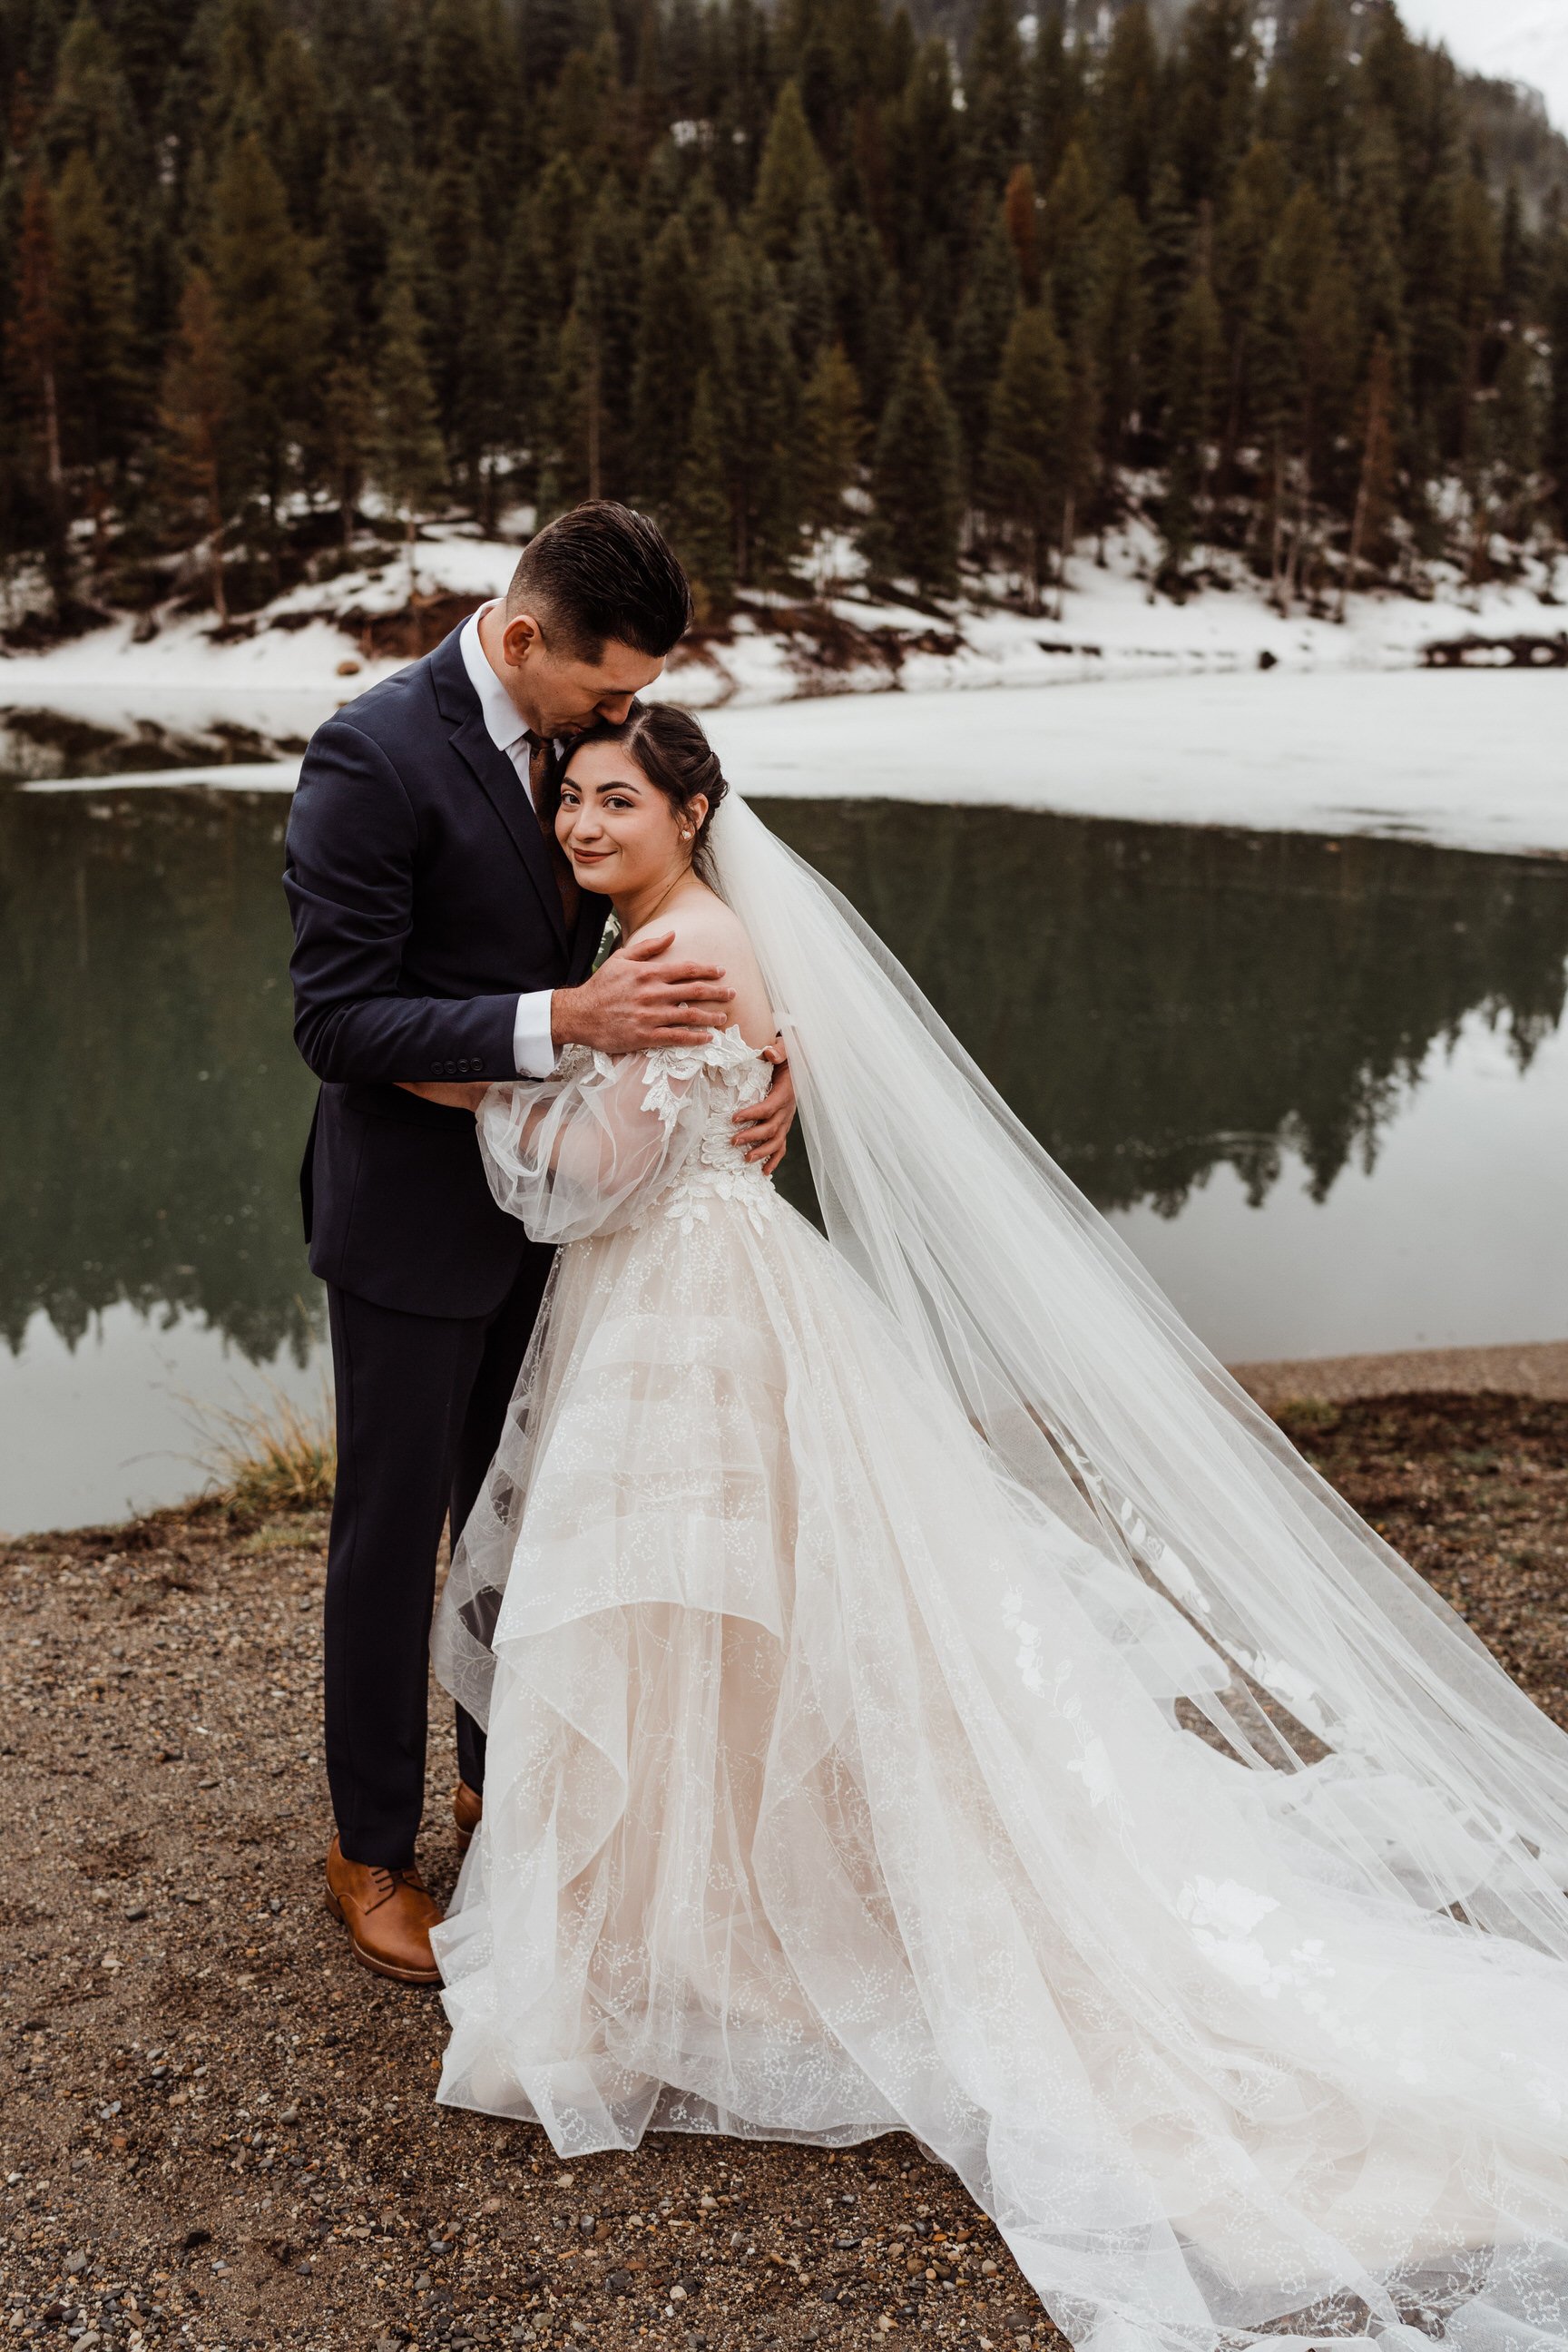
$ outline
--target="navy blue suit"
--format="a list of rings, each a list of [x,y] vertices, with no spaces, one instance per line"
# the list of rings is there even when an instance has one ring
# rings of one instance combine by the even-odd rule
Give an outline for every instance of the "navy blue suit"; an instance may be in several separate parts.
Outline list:
[[[328,1773],[344,1854],[395,1867],[411,1860],[423,1804],[428,1628],[442,1521],[459,1530],[493,1454],[551,1261],[490,1199],[469,1115],[402,1092],[398,1080],[511,1078],[517,996],[586,978],[602,936],[606,901],[584,894],[569,935],[549,850],[521,778],[486,730],[455,631],[435,651],[322,723],[307,750],[288,828],[284,879],[296,936],[291,968],[297,1045],[321,1085],[300,1177],[310,1267],[327,1284],[338,1404],[339,1475],[329,1557],[325,1646]],[[459,1710],[458,1741],[463,1777],[479,1785],[483,1736]]]

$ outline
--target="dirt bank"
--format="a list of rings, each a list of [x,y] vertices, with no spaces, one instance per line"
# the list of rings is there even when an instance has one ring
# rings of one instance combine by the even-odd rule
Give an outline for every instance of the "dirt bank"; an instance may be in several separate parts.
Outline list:
[[[0,2000],[9,2061],[0,2097],[0,2255],[15,2340],[102,2347],[376,2347],[526,2343],[668,2344],[693,2351],[928,2336],[1012,2352],[1014,2336],[1058,2344],[985,2218],[900,2135],[843,2155],[657,2136],[634,2156],[598,2156],[564,2173],[539,2132],[437,2109],[430,2095],[445,2033],[438,2000],[384,1986],[357,1969],[320,1902],[321,1856],[329,1824],[318,1727],[322,1520],[317,1516],[246,1527],[214,1504],[118,1528],[22,1541],[0,1549],[0,1591],[6,1612],[0,1768],[10,1839]],[[1568,1725],[1568,1402],[1432,1393],[1299,1407],[1287,1423],[1340,1486],[1459,1608],[1544,1707]],[[438,1895],[449,1892],[457,1860],[444,1801],[454,1770],[444,1706],[433,1748],[425,1865]]]

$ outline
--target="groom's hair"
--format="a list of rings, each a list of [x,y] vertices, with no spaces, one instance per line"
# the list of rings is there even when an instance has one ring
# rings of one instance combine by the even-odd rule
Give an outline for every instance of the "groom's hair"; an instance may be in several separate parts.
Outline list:
[[[595,500],[580,505],[549,523],[531,540],[519,561],[504,603],[508,618],[521,611],[532,612],[566,655],[593,664],[601,659],[606,641],[619,642],[650,656],[665,656],[689,628],[694,612],[689,581],[676,555],[651,520],[615,501]]]

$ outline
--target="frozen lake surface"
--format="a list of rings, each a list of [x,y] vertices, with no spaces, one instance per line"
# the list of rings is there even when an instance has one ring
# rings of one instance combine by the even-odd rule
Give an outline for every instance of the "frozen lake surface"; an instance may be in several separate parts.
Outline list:
[[[865,799],[1026,810],[1167,823],[1407,838],[1479,851],[1568,856],[1568,669],[1279,670],[914,694],[845,695],[706,712],[705,719],[735,786],[754,798]],[[292,792],[300,763],[292,760],[34,783],[30,791],[49,793],[195,784],[227,790]]]
[[[1263,672],[963,694],[848,698],[712,714],[709,724],[734,782],[752,795],[877,798],[1026,809],[1145,821],[1403,837],[1468,849],[1568,855],[1568,670]]]

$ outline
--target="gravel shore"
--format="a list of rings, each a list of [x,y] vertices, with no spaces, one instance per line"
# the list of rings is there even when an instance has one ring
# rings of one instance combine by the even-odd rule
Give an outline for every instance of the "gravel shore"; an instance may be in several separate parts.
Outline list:
[[[688,2352],[929,2336],[993,2352],[1060,2346],[990,2223],[906,2136],[890,2136],[842,2154],[664,2135],[563,2170],[540,2131],[437,2108],[430,2095],[446,2034],[438,1999],[385,1985],[358,1969],[321,1903],[321,1856],[331,1823],[317,1729],[324,1521],[318,1514],[247,1526],[212,1503],[114,1528],[27,1539],[0,1548],[0,1584],[10,1633],[1,1678],[0,1776],[12,1837],[0,2006],[9,2058],[0,2097],[0,2261],[12,2339],[132,2352],[153,2346],[363,2347],[524,2344],[668,2345]],[[1332,1479],[1460,1609],[1542,1705],[1568,1726],[1568,1402],[1435,1394],[1295,1405],[1282,1417]],[[445,1800],[456,1775],[445,1703],[435,1713],[424,1864],[437,1897],[449,1893],[458,1861]]]

